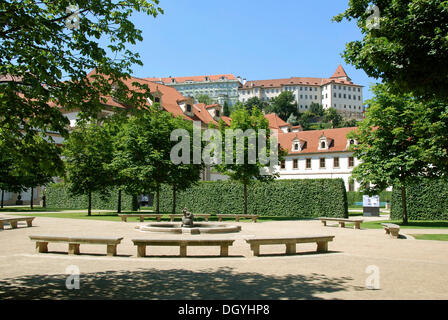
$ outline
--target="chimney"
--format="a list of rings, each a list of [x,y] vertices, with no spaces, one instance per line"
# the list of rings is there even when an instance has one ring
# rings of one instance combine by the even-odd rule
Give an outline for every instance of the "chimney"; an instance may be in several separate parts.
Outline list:
[[[242,80],[240,76],[238,76],[237,79],[241,84],[242,82]]]
[[[242,83],[242,85],[245,85],[247,81],[246,78],[243,78]]]

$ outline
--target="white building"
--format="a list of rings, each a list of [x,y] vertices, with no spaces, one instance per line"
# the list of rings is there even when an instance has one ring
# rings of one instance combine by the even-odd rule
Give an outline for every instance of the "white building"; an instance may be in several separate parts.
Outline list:
[[[181,94],[186,97],[194,97],[196,98],[200,95],[207,95],[213,99],[216,103],[223,105],[226,101],[231,106],[235,104],[238,100],[238,89],[241,81],[231,74],[225,74],[223,75],[193,76],[185,77],[152,78],[144,78],[146,80],[175,88]]]
[[[357,128],[355,126],[350,128],[344,128],[306,131],[283,133],[279,134],[279,142],[282,148],[288,151],[288,154],[280,165],[275,168],[280,175],[279,179],[309,179],[332,178],[343,178],[347,191],[359,191],[359,184],[350,178],[353,168],[359,164],[358,158],[353,157],[353,152],[349,151],[349,145],[358,143],[354,140],[346,138],[347,134]]]
[[[363,94],[362,90],[363,86],[355,84],[350,79],[341,65],[339,65],[334,74],[329,78],[292,77],[288,79],[258,80],[254,81],[243,82],[239,89],[239,101],[244,102],[253,97],[257,97],[263,101],[268,101],[276,97],[282,92],[289,91],[293,93],[295,97],[299,111],[303,112],[307,111],[312,103],[317,103],[322,105],[324,110],[333,107],[346,119],[363,119]]]

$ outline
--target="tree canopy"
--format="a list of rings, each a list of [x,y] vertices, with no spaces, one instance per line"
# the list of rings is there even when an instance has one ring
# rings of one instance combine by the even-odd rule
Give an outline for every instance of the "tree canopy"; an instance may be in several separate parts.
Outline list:
[[[392,0],[388,1],[380,0],[350,0],[348,10],[334,17],[334,20],[339,22],[345,19],[356,20],[364,39],[347,43],[345,51],[343,55],[347,63],[350,63],[359,69],[363,69],[368,76],[378,79],[382,79],[396,92],[412,93],[416,97],[423,97],[427,99],[438,98],[448,102],[448,66],[446,62],[448,58],[448,2],[441,0]],[[378,24],[373,29],[369,23],[372,18],[372,11],[367,9],[373,5],[378,8],[379,16]]]
[[[137,53],[128,49],[128,45],[142,40],[142,33],[129,19],[134,12],[140,12],[154,17],[163,12],[158,6],[158,0],[124,0],[119,2],[111,0],[86,0],[77,2],[79,11],[74,13],[68,9],[71,4],[69,0],[51,1],[23,0],[25,1],[0,1],[0,44],[1,48],[0,63],[0,138],[11,146],[11,150],[26,157],[25,151],[47,156],[40,162],[47,163],[50,158],[56,163],[60,149],[53,147],[53,140],[48,133],[57,133],[67,137],[67,129],[68,121],[56,106],[81,111],[81,117],[95,117],[105,101],[104,97],[111,94],[123,103],[137,107],[146,101],[142,94],[129,89],[122,80],[129,76],[133,64],[142,64]],[[93,69],[97,70],[95,76],[87,77],[87,73]],[[38,137],[46,137],[45,142],[35,143]]]

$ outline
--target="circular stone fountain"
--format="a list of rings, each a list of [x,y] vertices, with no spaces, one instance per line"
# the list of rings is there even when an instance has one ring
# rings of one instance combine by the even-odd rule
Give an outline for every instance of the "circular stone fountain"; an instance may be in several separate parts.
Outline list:
[[[237,232],[241,231],[241,226],[229,225],[220,223],[216,223],[202,222],[200,223],[194,222],[194,215],[186,210],[184,207],[182,221],[181,223],[152,223],[147,225],[141,226],[135,228],[145,232],[160,232],[183,233],[191,234],[212,233],[228,233]]]

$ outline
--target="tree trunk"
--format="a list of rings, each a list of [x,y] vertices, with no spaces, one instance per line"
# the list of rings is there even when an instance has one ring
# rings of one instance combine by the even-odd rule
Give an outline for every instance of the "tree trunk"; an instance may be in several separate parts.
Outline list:
[[[156,213],[159,214],[159,198],[160,188],[158,184],[157,183],[156,192]]]
[[[33,209],[33,205],[34,193],[34,189],[35,188],[31,187],[31,194],[30,207],[32,211]]]
[[[1,208],[5,207],[4,206],[4,191],[2,188],[1,197]]]
[[[121,209],[122,195],[122,191],[121,188],[118,192],[118,200],[117,209],[117,213],[121,213]]]
[[[92,192],[89,192],[88,197],[88,216],[91,216],[92,200]]]
[[[404,184],[402,184],[401,189],[401,198],[402,202],[403,218],[403,225],[408,225],[407,207],[406,200],[406,188]]]
[[[247,214],[247,183],[248,182],[244,181],[244,214]]]
[[[173,185],[173,203],[172,214],[175,214],[176,212],[176,187],[177,186]]]

